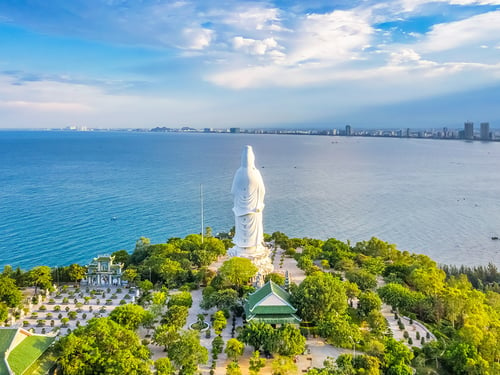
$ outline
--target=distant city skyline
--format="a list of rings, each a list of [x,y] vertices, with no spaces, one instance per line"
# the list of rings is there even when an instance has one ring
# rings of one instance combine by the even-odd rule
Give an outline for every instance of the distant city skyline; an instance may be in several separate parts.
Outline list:
[[[477,134],[483,122],[483,139],[489,130],[500,127],[500,0],[443,0],[335,1],[288,1],[276,0],[247,2],[226,0],[202,1],[161,1],[57,0],[42,2],[5,0],[0,3],[0,128],[62,128],[75,125],[91,128],[149,128],[157,126],[207,128],[239,127],[244,128],[344,128],[348,123],[353,130],[375,128],[447,128],[460,129],[466,121],[474,122]]]

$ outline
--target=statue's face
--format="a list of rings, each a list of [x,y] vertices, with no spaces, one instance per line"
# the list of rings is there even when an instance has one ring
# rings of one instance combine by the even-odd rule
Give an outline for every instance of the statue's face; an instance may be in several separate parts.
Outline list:
[[[255,158],[252,147],[250,145],[246,145],[243,150],[242,157],[242,166],[245,167],[253,167],[255,163]]]

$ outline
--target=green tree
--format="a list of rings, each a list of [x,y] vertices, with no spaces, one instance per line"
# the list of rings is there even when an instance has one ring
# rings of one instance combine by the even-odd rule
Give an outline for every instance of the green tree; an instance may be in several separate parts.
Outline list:
[[[127,250],[121,249],[123,250],[119,250],[112,253],[111,256],[114,257],[114,263],[121,263],[125,266],[123,267],[128,267],[130,260],[131,257]]]
[[[423,299],[423,295],[412,291],[400,284],[394,283],[390,283],[378,289],[378,293],[384,302],[393,307],[399,309],[406,311],[410,311],[419,299]]]
[[[387,321],[381,312],[377,310],[373,310],[368,313],[366,320],[368,322],[371,332],[376,335],[380,335],[384,334],[387,330],[388,326],[387,325]]]
[[[165,351],[167,351],[172,343],[176,342],[179,338],[178,328],[174,326],[164,324],[159,326],[155,330],[153,337],[153,342],[160,346],[163,346]]]
[[[232,338],[227,341],[225,350],[224,351],[227,355],[230,360],[236,361],[243,354],[244,348],[244,343],[235,338]]]
[[[164,358],[160,358],[154,362],[156,371],[156,375],[174,375],[175,373],[175,369],[171,362],[169,358],[165,357]]]
[[[380,361],[377,357],[366,355],[358,355],[353,358],[353,364],[357,371],[357,374],[370,375],[381,375],[380,365]]]
[[[220,311],[215,312],[213,316],[213,320],[212,324],[214,331],[217,335],[220,335],[227,325],[227,321],[223,312],[224,311],[218,310]]]
[[[0,302],[4,302],[8,307],[15,307],[21,304],[22,298],[22,294],[16,285],[15,281],[11,278],[4,275],[0,275]]]
[[[108,318],[90,319],[87,325],[79,327],[67,336],[61,338],[57,346],[58,361],[66,375],[93,374],[134,374],[143,375],[150,374],[150,351],[140,343],[139,337],[134,332],[123,327]]]
[[[126,304],[118,306],[110,313],[109,318],[119,324],[128,329],[136,330],[143,321],[146,316],[146,312],[141,306],[133,304]]]
[[[248,283],[251,278],[255,276],[258,270],[256,266],[248,258],[233,257],[226,261],[225,261],[219,269],[219,273],[228,286],[233,286],[239,288]]]
[[[4,302],[0,302],[0,322],[2,322],[6,320],[7,319],[9,310],[7,306]]]
[[[208,287],[204,290],[207,290],[207,293],[203,293],[203,299],[201,304],[202,308],[207,309],[215,306],[219,309],[224,310],[230,310],[234,308],[238,303],[239,299],[238,292],[231,288],[219,290],[215,290],[211,287]]]
[[[173,326],[178,328],[182,328],[186,323],[189,313],[188,307],[184,306],[176,305],[172,305],[168,310],[163,316],[162,322],[168,325]]]
[[[158,316],[161,312],[166,303],[168,296],[168,291],[164,286],[164,290],[152,292],[151,299],[152,304],[150,308],[150,310],[155,314],[153,315]]]
[[[294,362],[292,358],[285,356],[278,356],[273,360],[272,365],[272,374],[275,375],[287,375],[296,374],[297,370],[297,367]]]
[[[416,290],[430,296],[435,296],[439,294],[444,289],[445,283],[446,275],[444,271],[435,267],[421,267],[413,270],[410,275],[408,279],[409,284],[413,286]]]
[[[52,287],[52,278],[51,271],[50,267],[46,266],[36,266],[29,272],[30,280],[35,286],[35,294],[37,294],[37,290],[39,287],[47,290]]]
[[[196,373],[199,364],[206,363],[208,360],[208,351],[200,343],[199,335],[197,331],[190,330],[181,332],[179,339],[171,344],[168,350],[168,355],[171,360],[179,371],[179,374],[186,375],[192,375]]]
[[[384,360],[387,375],[409,375],[413,374],[410,364],[413,357],[413,352],[401,342],[397,341],[393,338],[388,338],[385,343]]]
[[[176,294],[171,295],[167,305],[169,308],[175,305],[181,306],[185,306],[189,308],[191,307],[193,302],[192,298],[191,293],[190,293],[186,291],[183,291]]]
[[[293,300],[295,305],[298,309],[299,314],[303,320],[317,323],[323,320],[328,316],[337,314],[342,315],[347,309],[347,298],[344,286],[342,282],[331,274],[319,272],[309,276],[307,276],[299,286],[293,296]]]
[[[138,265],[142,262],[144,261],[144,259],[150,255],[150,249],[149,251],[150,244],[150,240],[149,238],[141,237],[136,243],[135,249],[130,258],[130,262],[133,264]]]
[[[265,276],[264,281],[267,282],[270,280],[271,280],[278,285],[283,286],[285,285],[285,278],[282,274],[278,273],[270,273]]]
[[[352,323],[349,316],[346,315],[338,316],[331,315],[320,322],[318,326],[318,329],[322,337],[327,338],[329,343],[335,346],[347,347],[348,348],[352,347],[353,341],[358,342],[361,338],[361,334],[358,326]]]
[[[234,361],[232,361],[227,365],[226,370],[226,375],[242,375],[242,373],[240,367],[238,363]]]
[[[274,330],[271,325],[266,323],[261,322],[255,323],[256,322],[251,322],[245,325],[238,335],[238,339],[248,345],[253,346],[255,351],[262,349],[266,351],[270,352],[274,344]]]
[[[346,279],[358,285],[360,289],[364,291],[375,288],[377,286],[376,277],[375,275],[371,273],[364,269],[356,269],[345,272]]]
[[[251,358],[250,356],[249,365],[250,375],[257,375],[259,374],[261,369],[265,366],[266,362],[266,360],[265,359],[260,357],[260,352],[257,350],[253,352]]]
[[[304,352],[306,339],[305,338],[297,327],[289,324],[285,324],[275,331],[275,345],[277,352],[281,355],[288,356],[292,356],[300,354]]]
[[[353,365],[353,356],[350,354],[342,354],[336,358],[336,365],[338,369],[340,374],[345,375],[356,375],[356,371]]]
[[[85,278],[85,276],[87,271],[85,267],[81,266],[78,264],[74,263],[69,266],[68,270],[68,274],[71,280],[77,282],[78,282],[84,278]]]
[[[221,354],[224,348],[224,341],[222,337],[221,336],[217,336],[213,339],[212,344],[212,353],[215,355]]]
[[[372,310],[380,310],[382,302],[379,296],[375,292],[371,291],[365,291],[360,294],[358,298],[358,311],[362,317],[366,317]]]
[[[397,250],[394,244],[390,244],[375,237],[373,237],[368,241],[357,242],[353,250],[356,252],[361,253],[367,256],[376,257],[380,257],[384,259],[391,259],[397,254]]]
[[[169,287],[173,287],[186,275],[187,271],[185,270],[180,262],[168,258],[160,259],[156,259],[150,258],[150,265],[153,269],[165,283]]]
[[[131,284],[136,283],[134,282],[138,281],[139,277],[137,270],[137,269],[130,267],[126,269],[125,269],[122,275],[122,279],[129,282]]]

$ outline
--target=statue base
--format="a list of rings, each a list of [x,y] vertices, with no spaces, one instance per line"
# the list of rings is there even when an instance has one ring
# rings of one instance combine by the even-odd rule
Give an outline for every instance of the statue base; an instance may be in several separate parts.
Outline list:
[[[240,257],[249,259],[258,269],[258,273],[263,276],[273,272],[274,267],[271,261],[270,254],[271,250],[267,247],[263,246],[248,248],[243,248],[236,246],[228,250],[228,255],[231,257]]]

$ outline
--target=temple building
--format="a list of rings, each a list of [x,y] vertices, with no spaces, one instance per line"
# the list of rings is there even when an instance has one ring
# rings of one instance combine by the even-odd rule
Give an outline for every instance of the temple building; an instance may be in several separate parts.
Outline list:
[[[273,325],[290,323],[291,324],[300,324],[301,319],[295,314],[297,310],[290,302],[290,294],[270,279],[267,283],[253,293],[249,295],[245,302],[244,307],[247,322],[261,322],[268,323]]]
[[[89,285],[108,286],[112,286],[114,285],[119,286],[123,282],[121,281],[123,264],[121,263],[114,263],[114,256],[108,255],[100,255],[92,260],[92,261],[87,267],[87,271],[86,278],[85,282]]]

